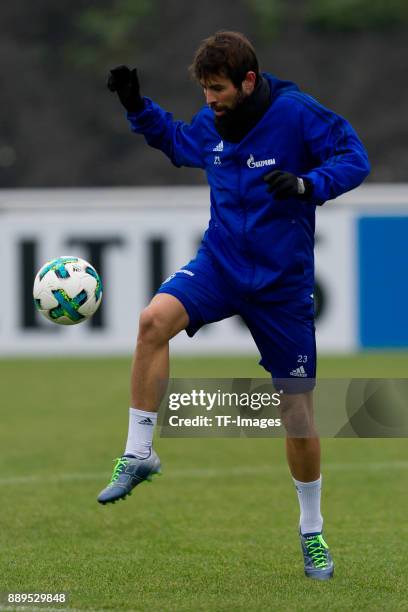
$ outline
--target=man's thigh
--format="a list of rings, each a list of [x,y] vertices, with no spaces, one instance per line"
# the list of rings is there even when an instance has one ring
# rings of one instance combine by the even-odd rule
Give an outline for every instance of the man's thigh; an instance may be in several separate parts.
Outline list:
[[[226,283],[225,279],[214,264],[211,257],[206,248],[202,247],[198,252],[196,257],[165,280],[160,287],[156,295],[167,294],[174,296],[182,303],[189,317],[189,322],[186,331],[189,336],[193,336],[203,325],[225,319],[236,314],[236,307],[233,300],[233,288]]]
[[[245,311],[241,313],[256,343],[261,355],[260,363],[267,371],[271,372],[274,383],[290,393],[303,393],[311,390],[315,387],[316,365],[316,352],[313,298],[308,295],[303,295],[298,299],[276,302],[253,301],[245,305]]]

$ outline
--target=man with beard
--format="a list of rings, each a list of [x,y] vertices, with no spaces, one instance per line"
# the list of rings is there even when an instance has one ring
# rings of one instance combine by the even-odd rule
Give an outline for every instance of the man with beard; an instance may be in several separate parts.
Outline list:
[[[261,354],[261,364],[272,376],[276,388],[282,390],[280,410],[286,430],[287,459],[297,492],[300,506],[300,536],[306,576],[323,581],[333,576],[334,567],[327,545],[322,536],[320,453],[319,439],[313,423],[313,389],[315,385],[316,360],[313,295],[314,285],[314,234],[316,206],[358,186],[370,172],[366,151],[349,123],[304,93],[293,83],[259,72],[258,60],[251,44],[241,33],[222,31],[204,40],[195,55],[191,71],[203,89],[206,105],[189,124],[175,120],[150,99],[142,96],[136,69],[120,66],[110,71],[108,89],[116,92],[127,111],[132,130],[144,136],[148,144],[163,151],[176,166],[198,167],[205,170],[211,190],[211,218],[196,257],[164,282],[140,317],[138,339],[132,367],[128,440],[124,453],[115,466],[111,482],[97,497],[102,505],[126,497],[136,485],[160,471],[160,462],[152,446],[152,437],[163,389],[169,370],[169,340],[184,329],[190,337],[204,325],[238,314],[244,319]]]

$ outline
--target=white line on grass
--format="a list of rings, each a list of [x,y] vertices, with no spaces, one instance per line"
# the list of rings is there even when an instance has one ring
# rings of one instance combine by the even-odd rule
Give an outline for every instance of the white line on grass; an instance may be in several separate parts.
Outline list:
[[[237,466],[229,468],[188,468],[184,469],[166,470],[165,475],[166,479],[175,479],[188,477],[201,478],[218,478],[228,476],[239,476],[263,474],[273,474],[277,472],[287,472],[288,468],[284,465],[275,466],[271,463],[270,465],[252,466]],[[108,472],[79,472],[77,473],[61,473],[51,476],[48,474],[36,474],[6,477],[0,479],[0,486],[36,483],[43,481],[48,484],[52,483],[103,480],[110,477]],[[383,462],[356,462],[324,463],[322,467],[324,471],[329,470],[338,471],[355,470],[356,468],[361,471],[390,470],[408,470],[408,461],[385,461]]]

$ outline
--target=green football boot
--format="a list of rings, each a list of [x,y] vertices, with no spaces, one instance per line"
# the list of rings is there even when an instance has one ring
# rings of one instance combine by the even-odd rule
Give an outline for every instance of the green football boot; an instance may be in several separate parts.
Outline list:
[[[144,481],[151,481],[154,475],[161,473],[161,465],[160,460],[156,452],[152,449],[149,457],[145,459],[141,459],[130,456],[117,457],[111,480],[107,487],[101,491],[96,500],[101,504],[114,503],[120,499],[125,499],[127,495],[131,494],[132,489]]]
[[[317,533],[302,535],[300,532],[300,538],[304,561],[304,570],[307,577],[318,580],[327,580],[333,577],[334,571],[334,564],[329,551],[329,547],[324,540],[321,533]]]

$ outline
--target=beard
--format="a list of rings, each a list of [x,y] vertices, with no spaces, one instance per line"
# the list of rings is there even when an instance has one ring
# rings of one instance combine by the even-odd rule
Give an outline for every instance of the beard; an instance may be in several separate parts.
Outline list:
[[[246,108],[248,104],[246,100],[252,96],[246,96],[242,90],[239,90],[237,94],[236,98],[232,107],[224,107],[219,110],[224,111],[224,114],[219,116],[215,116],[215,123],[217,130],[229,131],[234,124],[239,123],[240,119],[244,115],[246,114]]]
[[[268,82],[261,76],[259,81],[253,92],[249,95],[245,95],[242,90],[238,91],[236,99],[233,108],[221,108],[225,111],[223,115],[215,116],[215,126],[221,137],[227,141],[236,143],[240,141],[256,124],[270,106],[270,90]]]

